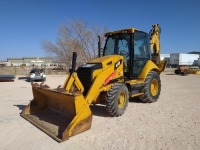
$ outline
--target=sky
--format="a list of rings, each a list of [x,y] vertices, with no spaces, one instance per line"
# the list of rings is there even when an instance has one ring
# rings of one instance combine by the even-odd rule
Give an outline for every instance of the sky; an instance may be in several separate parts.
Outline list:
[[[149,33],[152,24],[158,23],[161,27],[162,30],[161,35],[161,53],[186,53],[192,51],[200,51],[200,0],[136,0],[60,0],[0,0],[0,60],[6,61],[9,58],[16,57],[14,58],[31,57],[44,57],[47,55],[42,48],[42,41],[47,40],[55,42],[58,35],[58,30],[61,25],[70,21],[71,20],[81,20],[88,23],[90,25],[98,25],[103,28],[105,27],[110,31],[126,28],[136,28]]]

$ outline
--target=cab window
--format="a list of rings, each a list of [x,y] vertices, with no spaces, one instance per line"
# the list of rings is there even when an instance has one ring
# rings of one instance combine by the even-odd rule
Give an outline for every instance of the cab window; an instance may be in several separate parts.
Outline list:
[[[134,44],[134,55],[133,55],[134,57],[132,63],[131,76],[134,77],[138,77],[147,61],[150,59],[149,44],[148,34],[145,33],[140,31],[135,31],[134,34],[133,42]]]
[[[150,56],[148,48],[148,39],[147,34],[142,32],[137,32],[137,30],[134,34],[134,59],[136,60],[142,58],[149,58]]]

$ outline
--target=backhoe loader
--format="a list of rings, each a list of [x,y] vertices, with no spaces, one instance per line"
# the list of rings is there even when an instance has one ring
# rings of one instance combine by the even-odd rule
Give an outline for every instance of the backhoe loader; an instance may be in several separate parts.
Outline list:
[[[47,85],[42,84],[32,83],[33,99],[22,111],[21,116],[59,142],[65,141],[72,136],[78,134],[91,128],[92,118],[92,113],[90,109],[90,104],[95,104],[104,103],[107,110],[110,115],[116,117],[123,115],[128,105],[129,98],[134,97],[138,97],[142,102],[149,103],[156,102],[159,97],[161,89],[160,73],[165,69],[166,61],[160,61],[160,45],[159,41],[160,31],[159,25],[155,24],[149,34],[134,28],[130,28],[107,33],[105,34],[106,40],[102,54],[99,47],[99,57],[89,61],[76,69],[76,59],[77,55],[74,51],[72,61],[72,67],[63,86],[58,86],[58,88],[52,89]]]

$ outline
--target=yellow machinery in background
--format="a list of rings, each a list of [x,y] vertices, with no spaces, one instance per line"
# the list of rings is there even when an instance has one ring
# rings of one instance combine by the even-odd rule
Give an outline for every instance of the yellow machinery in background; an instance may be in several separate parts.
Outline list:
[[[101,56],[99,47],[99,57],[90,61],[76,69],[76,58],[77,54],[74,51],[72,62],[72,68],[63,86],[53,89],[46,85],[34,83],[32,85],[33,95],[33,99],[28,106],[25,107],[20,115],[59,142],[66,140],[70,137],[86,130],[90,129],[92,121],[92,113],[90,109],[90,104],[104,103],[110,115],[115,117],[120,116],[124,113],[128,105],[129,97],[138,97],[142,102],[149,103],[157,101],[159,97],[161,89],[160,73],[164,70],[167,61],[161,61],[159,57],[160,55],[160,41],[159,43],[160,29],[157,23],[153,27],[150,34],[138,30],[133,28],[120,30],[112,32],[106,33],[106,41],[103,52],[103,56]]]
[[[200,75],[200,70],[198,66],[189,66],[189,74],[193,74]]]

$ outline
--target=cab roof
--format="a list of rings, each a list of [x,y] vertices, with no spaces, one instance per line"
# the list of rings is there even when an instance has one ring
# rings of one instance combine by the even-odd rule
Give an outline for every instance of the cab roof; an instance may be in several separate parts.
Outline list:
[[[107,36],[112,34],[125,33],[134,33],[136,31],[141,31],[135,28],[126,28],[124,29],[118,30],[110,32],[108,32],[104,35]]]

